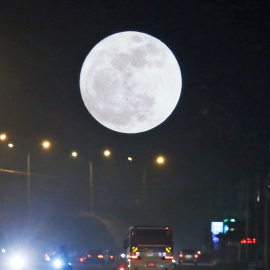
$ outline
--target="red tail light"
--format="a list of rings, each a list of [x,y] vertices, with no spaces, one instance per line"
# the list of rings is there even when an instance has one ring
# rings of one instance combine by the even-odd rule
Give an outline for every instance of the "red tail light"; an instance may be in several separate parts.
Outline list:
[[[103,259],[104,257],[104,255],[100,254],[97,256],[99,259]]]
[[[181,253],[179,255],[180,258],[183,258],[184,255]]]
[[[139,256],[135,255],[131,255],[128,257],[132,260],[136,260],[141,259]]]
[[[114,256],[112,255],[108,256],[111,258],[109,259],[114,259]]]
[[[92,257],[91,254],[87,254],[87,257],[90,258]]]
[[[123,266],[118,269],[120,270],[125,270],[125,266],[124,268]]]
[[[200,256],[197,254],[195,254],[194,257],[197,258]]]
[[[84,258],[82,257],[80,258],[79,259],[80,262],[84,262]]]
[[[166,260],[172,260],[173,258],[173,256],[169,255],[167,255],[163,258]]]

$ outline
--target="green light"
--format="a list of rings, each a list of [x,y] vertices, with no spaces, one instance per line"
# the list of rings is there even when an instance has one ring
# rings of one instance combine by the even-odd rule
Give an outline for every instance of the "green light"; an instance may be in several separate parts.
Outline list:
[[[236,222],[236,220],[234,219],[230,219],[230,222]]]
[[[226,223],[230,220],[228,219],[225,219],[223,220],[225,224]]]

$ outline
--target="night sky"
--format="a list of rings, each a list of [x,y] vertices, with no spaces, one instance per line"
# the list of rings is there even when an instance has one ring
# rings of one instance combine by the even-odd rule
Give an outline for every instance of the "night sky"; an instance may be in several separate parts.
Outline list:
[[[269,112],[269,1],[226,1],[146,1],[83,1],[15,1],[1,0],[0,8],[0,132],[6,132],[15,146],[9,150],[4,142],[0,142],[0,168],[23,172],[27,171],[26,153],[31,152],[31,188],[33,232],[30,238],[52,246],[64,242],[73,248],[96,247],[104,248],[118,246],[126,235],[129,226],[136,224],[171,225],[174,231],[176,250],[185,247],[201,248],[205,235],[210,229],[210,222],[232,216],[243,219],[244,188],[248,178],[251,186],[258,178],[266,175],[270,163],[269,154],[270,117]],[[166,44],[174,54],[180,66],[183,80],[182,92],[178,105],[168,119],[159,126],[147,132],[136,134],[123,134],[112,131],[99,124],[89,113],[83,103],[80,92],[79,79],[82,64],[89,51],[103,38],[120,31],[139,31],[152,35]],[[27,213],[27,181],[26,174],[0,172],[1,227],[5,238],[13,240],[21,235]],[[93,163],[94,191],[94,215],[90,216],[89,181],[89,161]],[[52,148],[46,152],[40,149],[40,141],[45,138],[51,140]],[[154,159],[159,154],[164,154],[167,162],[162,168],[154,164]],[[142,203],[142,182],[144,169],[146,173],[146,200]],[[111,159],[105,159],[101,153],[106,147],[112,151]],[[78,150],[79,158],[73,161],[69,153],[73,150]],[[128,163],[126,159],[131,155],[135,161]]]

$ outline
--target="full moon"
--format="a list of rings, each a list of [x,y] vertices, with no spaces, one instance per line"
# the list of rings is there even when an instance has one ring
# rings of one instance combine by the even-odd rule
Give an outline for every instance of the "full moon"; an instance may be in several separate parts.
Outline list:
[[[83,64],[80,75],[80,88],[83,101],[90,114],[100,123],[106,127],[112,130],[123,133],[138,133],[147,131],[159,125],[168,118],[178,103],[180,96],[182,84],[182,80],[180,68],[176,59],[171,50],[162,42],[158,39],[154,37],[144,33],[132,31],[127,31],[111,35],[100,41],[90,52],[87,56]]]

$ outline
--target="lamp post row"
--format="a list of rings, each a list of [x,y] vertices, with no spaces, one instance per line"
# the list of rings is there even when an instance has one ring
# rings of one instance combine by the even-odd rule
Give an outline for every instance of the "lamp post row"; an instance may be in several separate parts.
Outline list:
[[[28,210],[28,216],[29,222],[31,219],[31,154],[29,151],[27,154],[27,192],[28,196],[27,200]],[[89,183],[90,205],[90,212],[94,214],[94,194],[93,189],[94,191],[93,184],[93,164],[91,160],[89,162]],[[142,201],[144,204],[145,200],[146,180],[146,165],[143,170],[142,189]],[[51,142],[47,140],[43,140],[41,145],[44,150],[48,150],[51,146]],[[160,165],[164,165],[165,164],[165,160],[164,156],[160,155],[155,160],[156,164]],[[103,155],[108,159],[111,155],[111,151],[107,149],[103,151]],[[5,133],[1,133],[3,134],[0,134],[0,141],[5,141],[7,140],[7,136]],[[78,152],[76,151],[72,151],[71,153],[71,157],[73,158],[77,158],[78,156]],[[11,143],[7,143],[9,148],[13,148],[15,144]],[[127,159],[130,162],[134,161],[132,157],[128,156]]]

